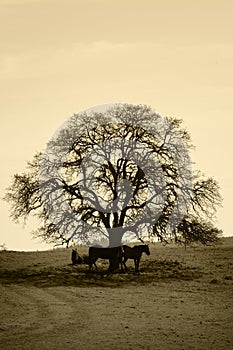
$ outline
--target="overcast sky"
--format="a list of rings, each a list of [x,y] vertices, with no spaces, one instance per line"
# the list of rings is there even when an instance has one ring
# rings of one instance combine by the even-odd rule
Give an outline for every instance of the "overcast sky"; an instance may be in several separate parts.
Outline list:
[[[0,99],[1,117],[0,140],[1,173],[0,196],[4,195],[5,188],[10,185],[12,174],[24,172],[27,160],[31,160],[35,153],[44,149],[49,138],[64,121],[74,113],[99,104],[117,102],[125,102],[151,105],[161,116],[171,116],[183,119],[185,127],[190,131],[196,149],[193,155],[197,168],[218,180],[224,200],[223,208],[219,210],[217,225],[224,230],[224,235],[232,235],[232,206],[233,190],[232,161],[233,139],[232,135],[233,115],[233,2],[229,0],[146,0],[140,1],[114,0],[0,0]],[[0,244],[5,243],[9,249],[26,250],[42,249],[46,247],[31,238],[30,232],[32,223],[24,228],[11,222],[9,215],[9,205],[0,201],[1,223]]]

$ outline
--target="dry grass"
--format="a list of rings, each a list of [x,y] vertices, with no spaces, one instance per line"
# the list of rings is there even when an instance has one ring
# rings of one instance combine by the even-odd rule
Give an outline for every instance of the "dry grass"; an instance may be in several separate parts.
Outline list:
[[[133,261],[129,260],[127,264],[129,268],[129,273],[121,272],[114,274],[108,274],[108,260],[98,260],[98,270],[90,272],[88,266],[82,265],[73,266],[71,263],[71,249],[57,249],[49,251],[35,252],[26,252],[4,251],[0,252],[0,282],[4,284],[9,284],[14,283],[40,287],[63,286],[85,286],[92,285],[109,287],[120,286],[127,286],[131,284],[145,285],[162,281],[168,282],[172,280],[183,281],[195,281],[218,284],[233,285],[233,237],[228,238],[223,238],[217,246],[206,247],[200,246],[185,249],[178,246],[164,246],[160,244],[156,244],[150,245],[151,254],[149,257],[143,254],[140,266],[140,274],[134,274]],[[87,253],[87,247],[79,247],[78,251],[81,254]]]
[[[224,238],[218,246],[210,247],[185,248],[174,246],[163,246],[159,244],[149,246],[152,254],[148,257],[144,255],[140,265],[141,271],[139,275],[135,274],[132,262],[128,263],[129,273],[107,274],[108,262],[104,260],[98,260],[98,271],[89,272],[88,266],[71,266],[71,249],[59,249],[42,252],[24,252],[4,251],[0,252],[0,305],[1,309],[0,328],[1,345],[4,350],[42,350],[61,350],[65,349],[94,350],[112,349],[117,350],[152,350],[156,349],[163,350],[231,350],[233,346],[233,318],[232,314],[233,304],[233,238]],[[80,254],[87,253],[87,248],[83,247],[78,250]]]

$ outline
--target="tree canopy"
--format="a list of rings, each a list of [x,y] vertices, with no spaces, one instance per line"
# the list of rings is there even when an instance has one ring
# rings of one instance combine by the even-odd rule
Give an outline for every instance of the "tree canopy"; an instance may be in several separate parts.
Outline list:
[[[212,219],[221,201],[218,184],[212,177],[207,178],[199,172],[193,172],[190,152],[192,145],[189,133],[182,126],[182,121],[174,118],[163,118],[150,107],[142,105],[117,104],[101,112],[89,111],[76,114],[60,127],[48,143],[45,152],[36,154],[31,162],[28,162],[27,173],[15,174],[11,185],[7,190],[5,198],[11,205],[11,215],[14,220],[25,219],[32,213],[41,219],[41,225],[33,234],[49,242],[68,244],[72,242],[91,244],[97,243],[112,246],[118,246],[125,240],[150,240],[156,237],[166,241],[171,235],[175,236],[178,231],[186,235],[193,234],[187,227],[187,218],[195,218],[195,222]],[[203,232],[196,227],[196,237],[201,237]]]

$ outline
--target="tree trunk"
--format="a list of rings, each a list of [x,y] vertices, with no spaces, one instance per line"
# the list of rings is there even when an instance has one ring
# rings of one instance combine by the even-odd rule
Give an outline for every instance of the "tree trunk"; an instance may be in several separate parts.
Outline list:
[[[107,247],[111,248],[112,252],[111,255],[112,253],[111,259],[109,259],[110,264],[109,268],[110,272],[114,272],[118,270],[119,270],[119,265],[121,264],[122,256],[121,250],[123,233],[122,227],[117,227],[108,230],[109,238],[109,246]]]
[[[118,247],[122,245],[122,241],[123,233],[122,227],[117,227],[108,230],[109,238],[109,246],[110,248],[114,247]]]

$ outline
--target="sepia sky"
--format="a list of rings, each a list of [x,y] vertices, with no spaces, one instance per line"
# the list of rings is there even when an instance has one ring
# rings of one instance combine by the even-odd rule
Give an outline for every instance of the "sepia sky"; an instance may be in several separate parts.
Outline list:
[[[14,173],[20,173],[25,170],[27,160],[31,160],[35,152],[43,150],[49,138],[66,119],[74,113],[99,104],[117,102],[124,102],[151,105],[161,116],[171,116],[183,119],[184,125],[190,132],[196,149],[193,153],[196,168],[213,177],[219,182],[224,199],[223,208],[219,210],[217,225],[224,230],[224,235],[232,235],[233,164],[232,160],[233,140],[233,2],[229,0],[123,0],[0,0],[0,106],[1,110],[0,147],[1,174],[0,195],[2,197]],[[1,221],[0,244],[5,243],[8,249],[21,250],[44,249],[46,246],[31,238],[30,231],[34,224],[31,220],[28,226],[16,225],[9,219],[9,206],[1,200],[0,205]]]

